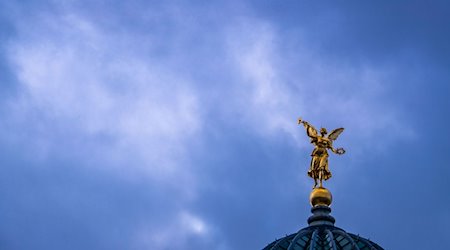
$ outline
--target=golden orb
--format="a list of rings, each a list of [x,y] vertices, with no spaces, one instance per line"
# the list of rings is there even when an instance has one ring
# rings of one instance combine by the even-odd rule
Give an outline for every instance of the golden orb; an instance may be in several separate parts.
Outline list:
[[[313,207],[321,205],[328,206],[330,206],[332,202],[332,197],[331,192],[327,189],[323,187],[319,187],[313,189],[310,195],[310,203]]]

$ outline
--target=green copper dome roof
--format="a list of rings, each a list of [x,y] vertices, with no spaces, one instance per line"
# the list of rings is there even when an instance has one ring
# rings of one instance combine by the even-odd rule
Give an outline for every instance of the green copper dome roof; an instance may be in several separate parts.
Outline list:
[[[265,247],[263,250],[326,250],[384,250],[379,245],[369,240],[354,234],[348,233],[341,229],[334,226],[335,219],[329,215],[331,209],[327,206],[316,206],[311,209],[313,215],[307,220],[310,226],[302,229],[295,233],[274,241]]]

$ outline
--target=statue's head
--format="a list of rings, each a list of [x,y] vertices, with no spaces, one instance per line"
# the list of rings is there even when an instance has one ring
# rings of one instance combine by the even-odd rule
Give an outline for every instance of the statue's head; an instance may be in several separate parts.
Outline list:
[[[321,135],[323,136],[327,134],[327,130],[325,128],[321,128],[320,131]]]

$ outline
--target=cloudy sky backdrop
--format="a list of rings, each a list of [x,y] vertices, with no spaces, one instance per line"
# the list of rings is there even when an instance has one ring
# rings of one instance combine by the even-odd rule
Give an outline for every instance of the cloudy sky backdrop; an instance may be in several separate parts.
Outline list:
[[[91,249],[170,250],[208,249],[229,250],[261,249],[275,239],[305,227],[309,212],[308,196],[313,182],[306,175],[312,148],[302,127],[297,126],[296,119],[300,116],[318,127],[347,128],[335,144],[348,150],[344,156],[329,156],[333,178],[325,184],[334,194],[333,213],[338,227],[371,239],[387,249],[435,249],[449,245],[450,203],[449,131],[450,127],[450,3],[443,1],[378,1],[374,2],[348,1],[313,2],[308,1],[21,1],[0,1],[0,248],[7,250]]]

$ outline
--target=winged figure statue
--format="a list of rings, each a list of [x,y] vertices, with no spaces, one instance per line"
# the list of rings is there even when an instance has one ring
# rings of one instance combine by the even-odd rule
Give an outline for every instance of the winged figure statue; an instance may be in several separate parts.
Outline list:
[[[345,150],[342,148],[334,148],[332,144],[344,130],[344,128],[340,128],[334,129],[327,137],[328,131],[324,128],[320,128],[320,135],[317,131],[312,125],[305,121],[300,118],[298,120],[298,125],[303,124],[306,130],[308,137],[310,137],[312,143],[315,147],[311,155],[312,157],[310,167],[308,171],[309,176],[314,179],[315,183],[313,189],[317,187],[319,181],[322,188],[322,180],[328,180],[332,175],[329,169],[328,162],[328,150],[330,150],[334,153],[341,155],[345,153]]]

